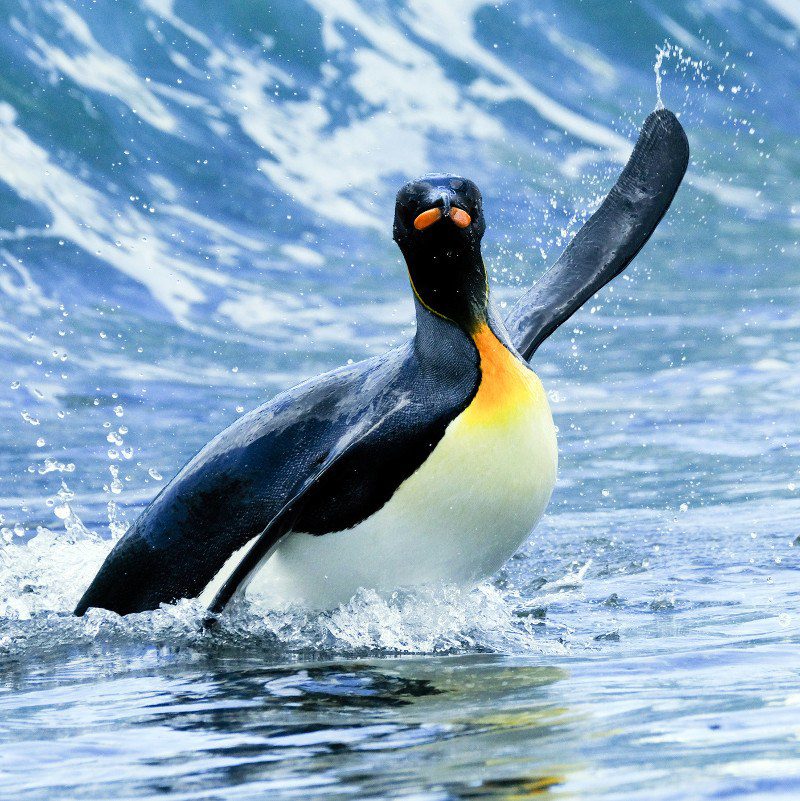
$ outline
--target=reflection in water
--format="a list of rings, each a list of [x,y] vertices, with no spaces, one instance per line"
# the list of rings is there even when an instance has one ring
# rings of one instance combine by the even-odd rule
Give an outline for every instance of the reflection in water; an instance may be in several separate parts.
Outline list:
[[[265,666],[261,654],[187,655],[167,653],[138,656],[159,665],[126,670],[112,657],[74,655],[61,666],[52,665],[46,682],[33,676],[17,681],[14,694],[2,696],[3,728],[23,724],[36,735],[38,746],[63,766],[57,775],[24,777],[19,770],[30,758],[17,762],[19,744],[0,756],[4,779],[22,783],[32,792],[55,792],[65,780],[75,797],[118,797],[122,793],[170,792],[187,798],[200,789],[211,798],[214,788],[241,788],[245,798],[264,792],[352,792],[358,797],[376,796],[402,786],[406,793],[439,791],[459,798],[529,797],[561,783],[564,767],[541,755],[542,743],[553,742],[572,722],[555,689],[567,675],[564,671],[490,656],[394,659]],[[138,655],[128,652],[124,660],[134,665]]]
[[[761,642],[746,650],[726,646],[702,655],[677,648],[664,655],[621,656],[615,660],[571,656],[554,668],[545,657],[514,658],[488,655],[359,659],[270,663],[259,650],[139,649],[134,647],[52,654],[37,667],[3,664],[0,703],[0,795],[29,799],[48,797],[84,799],[142,797],[167,793],[178,799],[381,797],[438,799],[559,797],[672,798],[672,786],[696,786],[700,798],[723,786],[733,795],[754,787],[771,788],[791,797],[800,791],[800,763],[797,759],[796,645]]]
[[[765,771],[776,777],[769,786],[786,793],[800,792],[800,765],[796,757],[797,713],[796,637],[791,630],[701,604],[682,604],[666,596],[656,612],[647,605],[629,615],[662,616],[662,624],[640,632],[647,649],[626,647],[631,631],[570,654],[516,656],[472,655],[314,659],[252,640],[231,645],[224,637],[151,645],[132,637],[75,643],[13,654],[0,664],[0,793],[27,798],[145,797],[167,792],[184,799],[329,797],[522,798],[548,793],[581,797],[670,798],[672,782],[695,786],[710,795],[723,786],[733,794],[762,784]],[[553,582],[540,602],[565,619],[597,603],[601,614],[618,614],[625,595],[582,599],[573,612],[567,602],[577,582],[574,576]],[[693,648],[685,633],[704,625],[717,648]],[[620,590],[631,584],[615,577]]]

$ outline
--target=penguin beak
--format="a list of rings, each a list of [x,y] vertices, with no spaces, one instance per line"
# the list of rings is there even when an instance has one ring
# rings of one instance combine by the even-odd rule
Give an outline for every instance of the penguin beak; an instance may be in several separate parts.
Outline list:
[[[442,212],[440,208],[436,207],[427,210],[419,214],[414,221],[414,227],[418,230],[423,230],[429,227],[442,218]]]
[[[435,207],[427,210],[419,214],[414,221],[414,227],[418,230],[424,230],[432,225],[442,218],[447,217],[459,228],[465,228],[471,224],[471,217],[465,210],[450,205],[449,196],[443,208]]]
[[[451,204],[452,198],[451,194],[449,190],[445,189],[440,192],[440,197],[442,200],[442,213],[443,217],[449,216],[451,208]]]
[[[458,228],[465,228],[471,224],[472,220],[470,215],[462,209],[457,207],[451,207],[449,214],[450,218]]]

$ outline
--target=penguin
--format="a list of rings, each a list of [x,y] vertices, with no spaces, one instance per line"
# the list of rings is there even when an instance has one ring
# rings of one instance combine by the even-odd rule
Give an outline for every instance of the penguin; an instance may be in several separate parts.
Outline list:
[[[486,227],[481,192],[471,180],[451,174],[430,174],[402,186],[397,195],[392,234],[406,262],[416,313],[416,331],[410,340],[383,355],[325,373],[289,389],[240,418],[201,449],[145,509],[111,551],[75,609],[77,616],[96,606],[126,615],[185,598],[201,598],[212,621],[249,586],[274,605],[297,604],[316,610],[335,608],[364,587],[383,592],[444,583],[471,586],[493,574],[513,555],[543,515],[555,485],[558,456],[554,424],[544,387],[529,363],[540,344],[635,257],[667,211],[686,171],[690,152],[685,132],[672,112],[661,108],[648,116],[628,162],[606,198],[551,267],[502,319],[492,303],[480,245]]]

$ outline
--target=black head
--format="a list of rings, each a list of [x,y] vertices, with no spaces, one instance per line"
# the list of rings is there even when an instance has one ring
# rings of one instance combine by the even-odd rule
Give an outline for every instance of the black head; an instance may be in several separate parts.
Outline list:
[[[487,298],[487,280],[479,246],[485,229],[481,195],[476,185],[467,179],[452,175],[437,174],[425,176],[402,187],[397,195],[394,223],[394,237],[405,258],[414,290],[421,303],[430,310],[456,323],[471,332],[485,321]]]

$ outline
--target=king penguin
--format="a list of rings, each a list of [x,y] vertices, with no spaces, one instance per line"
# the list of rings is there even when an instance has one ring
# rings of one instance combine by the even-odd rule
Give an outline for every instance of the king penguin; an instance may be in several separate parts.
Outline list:
[[[155,498],[113,548],[74,611],[81,616],[89,607],[101,607],[125,615],[186,598],[204,599],[212,619],[249,586],[274,605],[297,604],[313,609],[333,608],[366,587],[384,592],[445,583],[472,586],[497,571],[518,549],[543,514],[555,484],[558,455],[555,430],[545,390],[529,363],[538,346],[585,302],[631,262],[665,214],[685,174],[689,153],[686,136],[674,114],[662,108],[648,116],[630,159],[610,193],[553,265],[502,319],[492,304],[481,249],[485,223],[481,193],[472,181],[455,175],[431,174],[402,186],[396,198],[393,234],[406,262],[416,310],[416,331],[409,341],[385,354],[323,374],[286,391],[242,417],[208,443]]]

